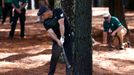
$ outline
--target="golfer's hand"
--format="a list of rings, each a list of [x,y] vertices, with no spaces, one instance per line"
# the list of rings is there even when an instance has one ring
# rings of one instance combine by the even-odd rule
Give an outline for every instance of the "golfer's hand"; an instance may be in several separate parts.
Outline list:
[[[61,36],[60,41],[63,46],[64,40],[64,36]]]
[[[57,43],[61,48],[62,46],[62,44],[60,40],[58,40]]]
[[[110,35],[115,36],[117,34],[114,32]]]

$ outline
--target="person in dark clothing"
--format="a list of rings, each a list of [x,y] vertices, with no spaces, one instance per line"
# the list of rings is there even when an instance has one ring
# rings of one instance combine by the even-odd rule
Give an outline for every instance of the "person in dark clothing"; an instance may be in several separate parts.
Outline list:
[[[19,18],[21,27],[20,37],[23,38],[24,38],[25,34],[24,35],[25,29],[25,14],[26,12],[25,7],[27,3],[27,0],[12,0],[12,5],[15,10],[14,11],[13,23],[12,21],[11,25],[11,30],[9,34],[9,38],[12,39],[13,39],[15,30],[16,28],[16,26],[18,18]]]
[[[66,17],[65,16],[63,12],[60,8],[54,9],[53,10],[49,9],[48,8],[44,6],[45,7],[41,7],[38,12],[38,15],[42,15],[44,19],[44,26],[47,31],[52,39],[53,41],[52,50],[52,54],[50,64],[50,69],[48,75],[54,75],[56,66],[60,55],[62,51],[61,48],[63,46],[65,50],[66,55],[70,65],[72,65],[72,47],[73,39],[73,35],[72,35],[73,33],[69,24]],[[66,75],[70,75],[71,71],[70,69],[66,67]]]
[[[12,0],[2,0],[2,10],[3,18],[2,23],[3,25],[6,20],[7,15],[9,14],[10,20],[10,24],[12,21],[12,8],[13,10],[12,4]]]
[[[0,0],[0,20],[1,22],[2,12],[2,0]]]

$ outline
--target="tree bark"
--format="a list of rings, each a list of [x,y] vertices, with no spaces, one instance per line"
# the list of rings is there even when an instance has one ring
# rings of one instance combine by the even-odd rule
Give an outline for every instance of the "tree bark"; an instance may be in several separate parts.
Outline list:
[[[74,14],[75,22],[74,20],[75,28],[75,40],[74,45],[76,57],[75,60],[76,58],[74,70],[74,74],[72,75],[92,75],[92,51],[91,46],[92,48],[91,32],[92,27],[91,23],[92,19],[92,12],[91,8],[92,4],[92,0],[75,0],[75,16]]]
[[[121,0],[109,0],[110,2],[109,6],[110,4],[109,8],[110,14],[113,16],[115,16],[120,20],[124,27],[126,27],[128,29],[125,18],[124,12],[123,1]]]
[[[55,0],[48,0],[49,4],[49,8],[52,9],[54,9]]]
[[[74,27],[73,29],[74,25],[74,0],[61,0],[61,6],[64,11],[64,13],[65,13],[67,17],[69,22],[72,29],[73,31]]]
[[[127,9],[133,10],[134,8],[134,0],[126,0],[129,2],[125,4],[127,4]]]
[[[114,16],[115,16],[120,20],[123,25],[127,30],[127,35],[126,40],[130,42],[130,32],[126,23],[124,12],[125,8],[124,10],[124,5],[122,0],[109,0],[110,4],[109,5],[109,10],[111,15]]]

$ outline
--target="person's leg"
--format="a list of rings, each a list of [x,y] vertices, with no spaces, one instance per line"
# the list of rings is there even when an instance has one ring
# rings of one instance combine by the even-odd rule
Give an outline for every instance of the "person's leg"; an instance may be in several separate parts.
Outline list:
[[[9,38],[12,39],[13,38],[16,27],[17,22],[19,15],[17,12],[18,11],[14,11],[13,23],[12,21],[11,25],[11,29],[9,34]]]
[[[24,38],[25,34],[25,19],[26,19],[25,14],[26,10],[24,9],[23,9],[21,14],[20,15],[20,22],[21,28],[20,37],[23,38]]]
[[[117,35],[120,39],[120,48],[124,48],[123,46],[124,38],[125,34],[126,36],[127,30],[125,28],[121,29],[118,33],[117,31]]]
[[[48,75],[54,75],[56,67],[59,57],[61,53],[61,47],[59,47],[57,43],[54,42],[52,48],[52,54],[50,63],[50,67]]]

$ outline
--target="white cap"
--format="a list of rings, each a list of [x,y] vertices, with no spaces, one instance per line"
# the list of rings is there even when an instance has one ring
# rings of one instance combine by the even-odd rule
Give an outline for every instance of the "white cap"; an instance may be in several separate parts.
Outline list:
[[[111,14],[109,12],[105,12],[103,15],[103,17],[107,17]]]

